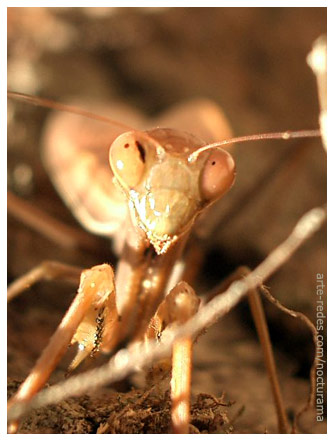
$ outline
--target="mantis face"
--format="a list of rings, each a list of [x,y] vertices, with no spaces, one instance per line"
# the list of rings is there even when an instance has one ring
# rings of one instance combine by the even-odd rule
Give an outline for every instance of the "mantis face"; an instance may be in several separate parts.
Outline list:
[[[233,184],[235,176],[235,164],[230,154],[223,150],[217,149],[199,155],[195,161],[189,161],[189,155],[206,144],[189,134],[171,129],[159,129],[143,132],[131,131],[120,135],[111,146],[109,154],[110,164],[116,181],[121,187],[128,201],[133,219],[145,232],[148,238],[158,254],[162,254],[184,233],[188,230],[199,213],[206,207],[226,193]]]

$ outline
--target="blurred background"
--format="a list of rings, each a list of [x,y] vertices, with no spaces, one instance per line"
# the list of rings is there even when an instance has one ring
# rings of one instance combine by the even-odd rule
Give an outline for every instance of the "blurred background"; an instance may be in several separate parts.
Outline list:
[[[318,128],[318,101],[315,77],[305,61],[315,39],[326,32],[326,8],[8,8],[8,89],[62,101],[75,97],[88,104],[95,100],[124,101],[151,117],[171,105],[189,98],[202,97],[212,99],[223,108],[236,136],[275,131]],[[237,183],[221,204],[222,219],[215,231],[214,242],[205,252],[207,256],[199,278],[200,292],[205,292],[240,265],[255,266],[290,232],[299,217],[309,209],[326,202],[326,157],[319,140],[301,140],[287,142],[276,141],[244,144],[233,148],[237,166]],[[262,358],[246,302],[201,337],[195,348],[194,391],[219,395],[225,390],[229,399],[236,401],[231,416],[244,405],[246,410],[234,422],[235,432],[252,433],[275,432],[275,421],[268,384],[263,371]],[[14,193],[74,227],[80,228],[54,190],[39,160],[39,138],[48,110],[9,100],[8,112],[8,186]],[[9,306],[8,358],[10,378],[23,379],[60,320],[73,295],[73,289],[60,282],[39,284]],[[312,338],[305,326],[266,304],[285,399],[291,416],[307,399],[309,369],[313,353]],[[314,320],[316,296],[316,273],[326,273],[326,232],[323,228],[267,283],[272,293],[285,305],[303,312]],[[64,250],[8,216],[8,280],[11,281],[45,259],[51,259],[88,267],[106,260],[114,264],[107,241],[98,239],[95,251]],[[321,432],[326,429],[311,416],[305,422],[304,432]],[[62,378],[65,360],[53,379]]]

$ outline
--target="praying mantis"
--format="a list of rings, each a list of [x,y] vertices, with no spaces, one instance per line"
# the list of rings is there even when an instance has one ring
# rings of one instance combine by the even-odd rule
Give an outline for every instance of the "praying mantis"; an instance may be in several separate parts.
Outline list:
[[[223,196],[232,185],[235,177],[235,165],[231,155],[220,147],[225,144],[246,141],[248,137],[210,143],[201,142],[199,138],[176,129],[159,128],[143,132],[134,130],[124,132],[128,127],[110,120],[113,129],[119,132],[109,150],[109,161],[113,174],[104,174],[105,157],[101,163],[96,162],[96,151],[92,158],[88,156],[91,149],[91,142],[86,148],[76,143],[71,144],[71,137],[59,140],[58,136],[68,135],[70,129],[77,143],[85,128],[80,120],[78,128],[73,118],[63,114],[51,123],[46,136],[47,157],[59,190],[69,195],[73,210],[81,220],[90,215],[81,211],[86,208],[94,213],[99,190],[113,193],[119,188],[123,191],[130,210],[125,218],[123,210],[119,220],[127,226],[115,283],[113,269],[105,264],[96,266],[82,272],[78,293],[58,329],[27,379],[21,386],[11,403],[29,400],[43,385],[69,344],[78,343],[78,352],[68,369],[73,370],[88,356],[101,350],[108,353],[113,351],[122,341],[130,336],[134,341],[154,338],[159,340],[164,329],[176,322],[184,322],[197,313],[200,301],[188,283],[179,282],[166,294],[166,288],[173,266],[184,246],[184,242],[196,217],[217,199]],[[187,433],[189,423],[189,405],[192,340],[187,338],[176,342],[173,350],[172,401],[172,421],[175,433]],[[66,278],[76,276],[78,270],[54,263],[36,269],[14,282],[9,289],[9,296],[13,297],[26,287],[41,279],[62,275]],[[205,118],[202,130],[207,129],[205,121],[218,120],[209,115],[213,108],[208,106],[203,113],[204,103],[185,105],[187,117],[193,111],[192,123],[200,109]],[[258,139],[269,138],[313,137],[321,135],[319,130],[254,136]],[[267,332],[256,296],[252,300],[254,311],[255,319],[262,333]],[[279,411],[280,431],[286,431],[286,421],[280,403],[281,399],[274,379]],[[117,212],[109,195],[107,208],[113,207],[111,221],[102,221],[103,233],[107,227],[113,228],[114,216]],[[43,100],[9,92],[10,97],[43,104]],[[100,187],[91,186],[87,179],[94,175],[103,177]],[[176,109],[175,122],[170,125],[175,127],[180,120],[180,110]],[[219,132],[226,124],[222,114]],[[103,217],[108,214],[101,207],[99,212]],[[271,378],[275,377],[275,368],[271,366]],[[10,430],[16,430],[17,423],[13,422]],[[84,132],[83,141],[87,143],[87,137]],[[59,145],[66,147],[61,152]]]
[[[137,322],[132,320],[132,314],[136,315],[133,309],[133,304],[138,305],[138,301],[133,293],[128,297],[122,294],[122,287],[126,284],[118,282],[119,287],[93,306],[98,308],[98,317],[90,309],[85,320],[76,332],[74,339],[79,344],[79,351],[71,366],[73,370],[80,360],[94,350],[101,349],[102,341],[96,342],[96,336],[102,332],[88,332],[84,329],[90,327],[97,319],[106,321],[106,311],[110,311],[110,321],[109,325],[113,330],[110,336],[110,341],[104,343],[107,352],[120,341],[126,338],[135,331],[135,338],[152,337],[159,339],[163,329],[167,325],[161,317],[171,315],[162,310],[167,306],[163,303],[162,296],[165,291],[164,287],[167,283],[168,275],[171,270],[171,261],[175,261],[185,245],[181,243],[186,237],[194,218],[187,213],[187,208],[180,204],[180,200],[176,197],[174,203],[181,213],[177,233],[171,224],[168,233],[164,233],[165,225],[162,227],[150,217],[146,217],[146,213],[154,210],[161,213],[156,207],[154,198],[147,195],[142,200],[139,196],[138,184],[151,191],[156,188],[155,175],[149,175],[145,164],[159,164],[163,167],[156,175],[165,177],[168,185],[174,184],[173,192],[178,193],[177,180],[180,176],[182,184],[188,181],[184,194],[188,195],[195,186],[196,197],[190,197],[187,206],[199,211],[203,208],[198,200],[198,192],[202,196],[208,205],[226,191],[232,185],[234,178],[234,168],[232,155],[216,150],[218,157],[210,158],[210,151],[199,153],[201,147],[215,140],[220,141],[231,136],[223,119],[218,131],[221,132],[210,140],[210,135],[203,143],[196,140],[190,135],[183,135],[165,130],[160,132],[135,132],[136,136],[123,133],[131,129],[133,125],[113,124],[121,138],[118,139],[113,151],[110,152],[110,160],[115,176],[119,176],[116,188],[118,195],[111,211],[113,216],[117,210],[121,213],[119,217],[123,222],[125,215],[124,203],[120,202],[125,195],[130,206],[130,216],[126,222],[133,221],[137,222],[134,235],[131,226],[122,223],[124,236],[119,235],[119,244],[115,245],[118,250],[123,249],[124,262],[133,259],[133,267],[138,268],[140,272],[151,269],[151,275],[152,279],[142,276],[142,284],[148,291],[155,285],[153,281],[156,274],[163,274],[164,280],[158,286],[157,295],[150,296],[149,301],[143,296],[142,302],[144,306],[142,316]],[[170,179],[170,172],[168,166],[163,165],[173,147],[170,138],[174,138],[175,145],[182,144],[181,153],[185,158],[183,165],[174,172],[173,179]],[[56,170],[54,178],[59,188],[68,185],[75,186],[68,183],[68,176],[62,175],[67,169],[62,165],[56,164],[57,161],[66,161],[55,154],[51,154],[52,147],[49,147],[48,154],[50,161],[49,168]],[[108,216],[107,212],[96,208],[96,202],[99,198],[94,198],[95,204],[86,204],[81,205],[74,201],[67,200],[80,220],[87,219],[89,214],[92,219],[92,213],[83,213],[82,207],[89,207],[92,212],[96,209],[95,218],[98,213]],[[190,178],[185,169],[195,163],[199,167],[194,173],[197,184]],[[94,170],[96,164],[82,154],[82,162],[87,170]],[[129,280],[129,271],[120,264],[119,271],[119,280]],[[173,423],[176,431],[186,431],[187,417],[180,423]],[[184,110],[176,116],[167,115],[166,121],[171,117],[175,128],[181,121],[180,115],[184,114]],[[219,174],[205,169],[205,163],[211,166],[219,164]],[[96,271],[108,272],[109,286],[112,286],[112,275],[108,269],[99,267]],[[170,160],[176,166],[181,160],[175,151]],[[91,175],[102,178],[102,188],[105,184],[104,172],[98,173],[91,171]],[[132,159],[130,163],[135,165],[129,171],[123,171],[128,158]],[[189,354],[186,359],[190,359],[189,352],[191,344],[187,342],[180,347]],[[216,185],[210,181],[218,176],[224,178],[218,185],[218,193]],[[198,309],[198,300],[190,301],[193,308],[192,315]],[[82,134],[86,124],[82,124],[76,134]],[[196,113],[199,109],[203,109],[203,103],[194,107]],[[58,127],[54,134],[66,132]],[[169,202],[165,209],[164,213],[169,212],[170,208]],[[70,155],[79,156],[74,148]],[[104,163],[108,167],[108,157],[104,157]],[[165,189],[162,196],[169,200],[171,195],[165,196]],[[67,119],[58,124],[70,124]],[[112,229],[110,220],[104,223]],[[182,128],[187,133],[186,126],[182,121]],[[84,188],[85,184],[83,181],[78,187]],[[211,111],[207,108],[205,114],[209,115]],[[141,263],[144,255],[147,263]],[[154,317],[154,312],[158,309],[158,315]],[[91,228],[97,230],[97,223]],[[83,335],[90,335],[87,341]],[[134,280],[138,277],[138,273],[133,276]],[[115,308],[117,301],[122,303]],[[97,283],[93,274],[94,279],[91,284]],[[124,248],[124,239],[128,245]],[[72,173],[79,175],[78,170]],[[159,303],[162,307],[160,311],[158,307]],[[142,179],[148,176],[148,181]],[[151,323],[152,315],[155,319]],[[176,361],[178,351],[176,347]],[[177,411],[173,416],[177,418]],[[189,298],[193,299],[192,292]],[[157,256],[163,256],[160,260]],[[213,119],[209,117],[208,122]],[[147,325],[149,331],[147,336]],[[202,187],[197,183],[201,182]],[[131,326],[125,326],[124,323]],[[167,187],[168,191],[172,190]],[[188,110],[188,114],[192,112]],[[134,254],[131,250],[135,250]]]

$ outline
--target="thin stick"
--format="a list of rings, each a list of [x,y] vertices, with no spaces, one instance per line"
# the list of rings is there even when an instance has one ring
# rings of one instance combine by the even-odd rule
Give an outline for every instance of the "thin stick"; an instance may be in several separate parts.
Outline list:
[[[28,403],[19,403],[13,406],[8,413],[8,419],[16,419],[31,409],[55,403],[72,396],[81,394],[89,390],[100,387],[107,383],[121,380],[139,368],[143,368],[150,365],[155,361],[169,355],[176,339],[183,337],[196,335],[211,325],[227,313],[246,295],[248,291],[262,285],[264,281],[282,266],[306,240],[312,236],[323,224],[326,218],[326,206],[312,209],[301,217],[290,235],[275,249],[269,255],[256,269],[241,281],[234,282],[225,292],[219,295],[206,305],[191,319],[183,325],[170,330],[166,329],[161,338],[160,343],[153,341],[133,344],[130,348],[121,350],[105,365],[69,379],[40,392]]]

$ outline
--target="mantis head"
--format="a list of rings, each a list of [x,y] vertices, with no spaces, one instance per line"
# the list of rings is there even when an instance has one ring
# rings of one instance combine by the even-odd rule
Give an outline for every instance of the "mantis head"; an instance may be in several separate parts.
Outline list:
[[[227,152],[218,148],[203,152],[194,157],[194,153],[205,144],[190,134],[171,129],[163,129],[159,128],[145,132],[133,131],[124,133],[117,138],[111,146],[109,154],[110,164],[116,181],[121,187],[128,201],[132,217],[144,231],[158,254],[162,254],[183,234],[188,231],[198,214],[226,193],[231,187],[235,178],[235,164],[231,155]]]

